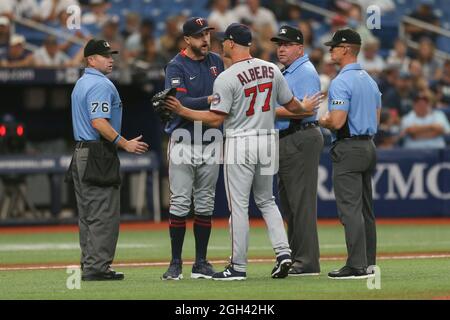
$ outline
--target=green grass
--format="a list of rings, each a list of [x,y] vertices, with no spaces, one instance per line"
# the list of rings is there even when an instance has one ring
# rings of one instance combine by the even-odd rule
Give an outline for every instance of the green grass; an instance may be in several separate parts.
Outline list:
[[[68,275],[64,269],[31,271],[0,271],[0,299],[189,299],[359,299],[430,299],[437,296],[450,296],[450,258],[439,259],[389,260],[383,259],[378,261],[381,271],[381,290],[368,290],[365,280],[342,281],[327,279],[326,272],[344,265],[344,261],[329,261],[325,259],[321,262],[322,273],[319,277],[295,278],[276,280],[269,278],[273,263],[249,263],[248,278],[245,282],[217,282],[209,280],[190,280],[190,265],[184,265],[184,279],[180,281],[161,281],[160,277],[167,267],[119,268],[126,273],[126,280],[119,282],[81,282],[81,290],[70,290],[65,287]],[[74,233],[54,233],[50,234],[0,234],[0,265],[61,263],[78,264],[79,251],[77,247],[78,235]],[[411,253],[450,252],[450,225],[400,226],[379,225],[378,230],[378,253]],[[156,231],[121,231],[115,262],[137,261],[168,261],[170,251],[168,230]],[[319,227],[319,234],[322,257],[345,254],[345,242],[342,226],[326,226]],[[249,258],[274,258],[265,228],[251,228]],[[230,241],[227,229],[214,229],[210,241],[209,258],[225,260],[230,254]],[[184,246],[183,259],[192,260],[194,256],[194,243],[192,230],[188,230]],[[216,268],[220,269],[224,266],[217,263]]]
[[[160,267],[134,268],[122,268],[126,275],[126,280],[119,282],[82,282],[80,290],[70,290],[66,288],[67,275],[65,270],[0,272],[0,280],[3,288],[0,292],[0,299],[179,299],[183,300],[272,299],[286,300],[291,299],[430,299],[437,296],[448,296],[450,292],[450,279],[448,273],[450,266],[450,259],[425,259],[414,262],[413,268],[410,260],[380,261],[381,275],[381,289],[368,290],[366,280],[329,280],[324,273],[319,277],[276,279],[270,279],[271,264],[254,263],[249,266],[247,281],[221,282],[209,280],[193,280],[188,278],[190,270],[186,265],[183,273],[188,277],[180,281],[162,281],[158,279],[165,269]],[[322,266],[323,270],[329,270],[339,265],[341,262],[323,262]]]

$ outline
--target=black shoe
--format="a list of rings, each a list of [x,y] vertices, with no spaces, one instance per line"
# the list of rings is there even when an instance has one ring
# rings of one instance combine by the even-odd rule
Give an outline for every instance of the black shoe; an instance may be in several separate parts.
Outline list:
[[[328,273],[328,277],[332,279],[366,279],[374,275],[372,274],[368,274],[366,270],[366,268],[354,268],[347,266],[345,266],[341,268],[342,269],[331,271],[333,272]]]
[[[244,272],[238,271],[233,268],[232,264],[229,264],[225,269],[223,272],[218,272],[213,274],[212,279],[215,280],[225,281],[240,280],[246,280],[246,272]]]
[[[277,256],[277,260],[276,264],[273,269],[271,274],[272,278],[284,278],[288,276],[288,273],[290,268],[292,264],[291,256],[289,254],[285,254],[278,257]]]
[[[207,279],[211,279],[214,273],[216,273],[211,264],[206,260],[202,260],[193,264],[192,269],[191,278],[196,279],[202,278]]]
[[[124,273],[120,272],[117,272],[112,269],[109,269],[105,272],[97,273],[82,275],[82,280],[85,281],[104,281],[123,280],[124,278]]]
[[[315,272],[304,270],[302,267],[298,266],[292,265],[288,272],[288,275],[291,276],[315,276],[320,275],[320,272]]]
[[[183,278],[182,271],[182,261],[177,259],[173,259],[175,260],[172,260],[167,271],[165,272],[161,278],[163,280],[179,280]]]

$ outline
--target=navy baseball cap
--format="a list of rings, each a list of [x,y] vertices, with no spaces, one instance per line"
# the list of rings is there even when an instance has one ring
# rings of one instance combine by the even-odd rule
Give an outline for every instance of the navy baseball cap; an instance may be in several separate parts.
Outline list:
[[[190,17],[183,25],[183,32],[184,36],[190,36],[201,33],[202,32],[206,30],[211,30],[215,29],[214,27],[210,27],[207,20],[203,18],[199,17]]]
[[[223,41],[227,40],[231,40],[241,45],[250,47],[252,43],[252,34],[250,29],[248,26],[238,23],[231,23],[224,32],[221,32],[217,33],[217,37]]]
[[[333,47],[343,43],[361,45],[361,39],[360,34],[355,31],[351,29],[341,29],[337,31],[336,31],[332,38],[332,40],[324,43],[324,45]]]
[[[302,32],[298,29],[285,25],[280,28],[277,36],[272,37],[270,40],[273,42],[295,42],[300,44],[304,44],[303,36]]]
[[[105,40],[102,40],[92,39],[90,40],[89,40],[84,49],[84,57],[86,57],[97,54],[101,55],[112,54],[118,54],[119,52],[115,50],[111,50],[110,44]]]

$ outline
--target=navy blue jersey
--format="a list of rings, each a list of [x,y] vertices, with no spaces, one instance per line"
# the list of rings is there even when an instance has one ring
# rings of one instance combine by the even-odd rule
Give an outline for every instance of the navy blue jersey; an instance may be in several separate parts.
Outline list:
[[[207,99],[213,92],[213,84],[216,78],[224,69],[223,62],[218,54],[210,52],[203,60],[193,60],[188,57],[183,50],[172,59],[168,64],[166,68],[165,88],[173,87],[177,89],[177,97],[183,105],[189,108],[197,110],[209,110],[209,105]],[[167,124],[165,129],[166,133],[171,134],[176,128],[184,128],[193,133],[193,123],[178,116]]]

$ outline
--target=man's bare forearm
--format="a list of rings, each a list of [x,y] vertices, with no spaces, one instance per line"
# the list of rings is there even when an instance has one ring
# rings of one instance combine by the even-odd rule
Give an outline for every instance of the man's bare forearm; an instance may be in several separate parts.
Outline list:
[[[184,107],[182,107],[180,112],[179,115],[188,120],[193,121],[200,121],[205,124],[212,127],[216,127],[220,126],[220,123],[217,123],[217,120],[215,114],[209,111],[199,110],[194,110]]]
[[[94,128],[95,129],[99,132],[102,137],[108,141],[113,142],[115,138],[116,138],[118,134],[116,130],[112,127],[107,119],[99,118],[97,119],[92,120],[92,124]]]
[[[276,110],[276,116],[279,118],[283,118],[302,119],[311,116],[312,116],[316,113],[312,112],[303,112],[300,114],[291,112],[284,107],[278,107]]]

